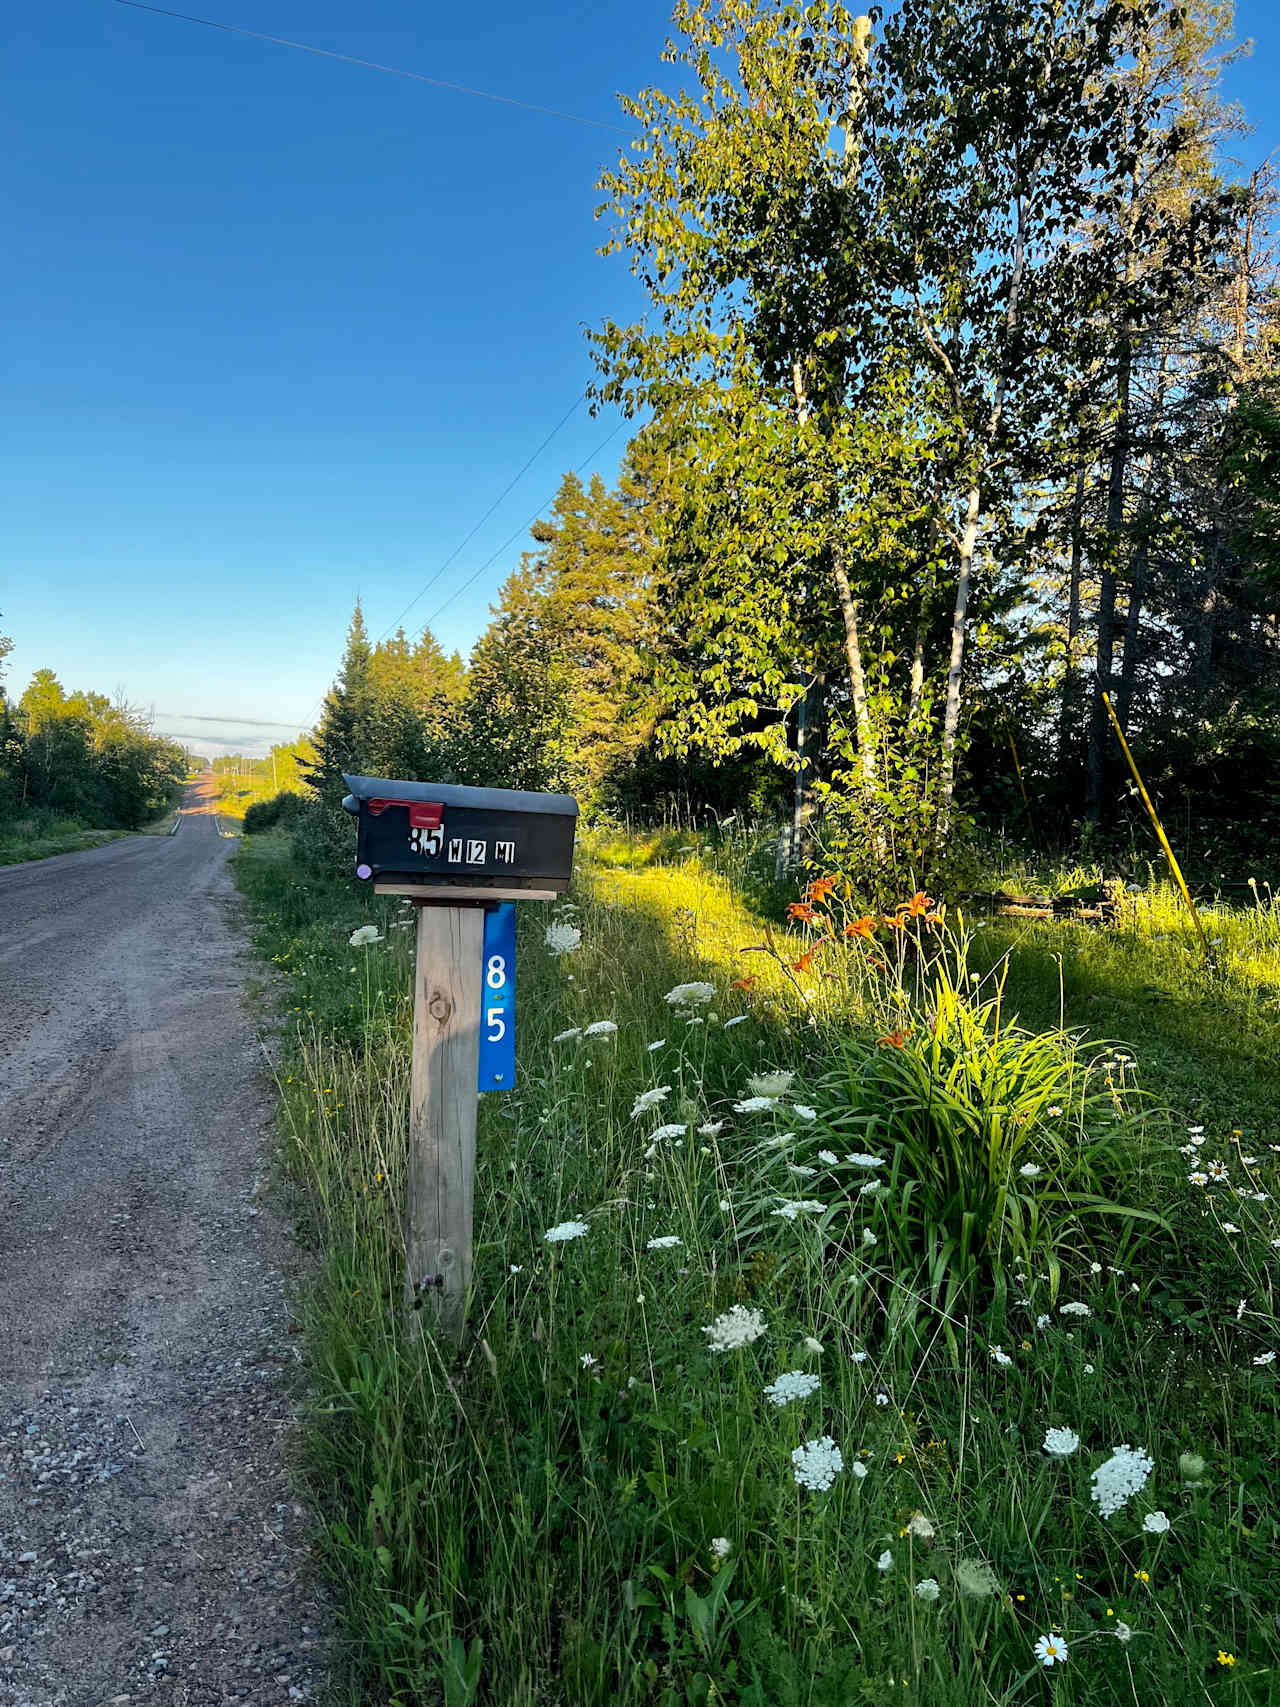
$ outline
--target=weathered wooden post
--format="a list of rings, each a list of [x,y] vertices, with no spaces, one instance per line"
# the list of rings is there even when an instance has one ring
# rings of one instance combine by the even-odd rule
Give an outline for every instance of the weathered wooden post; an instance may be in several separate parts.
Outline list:
[[[570,881],[577,806],[572,797],[349,776],[345,808],[359,818],[356,875],[382,893],[412,897],[417,917],[413,1046],[405,1215],[405,1308],[431,1310],[441,1331],[456,1340],[461,1335],[471,1277],[476,1121],[479,1091],[510,1088],[514,1081],[514,931],[512,901],[553,899]]]

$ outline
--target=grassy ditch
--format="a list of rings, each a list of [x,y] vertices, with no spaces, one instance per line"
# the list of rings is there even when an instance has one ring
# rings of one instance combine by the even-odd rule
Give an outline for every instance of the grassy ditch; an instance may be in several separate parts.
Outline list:
[[[126,830],[94,828],[85,825],[78,820],[39,809],[0,827],[0,866],[22,863],[98,846],[130,833]]]
[[[768,931],[731,881],[686,847],[675,864],[588,858],[571,903],[554,911],[579,946],[552,954],[542,908],[521,909],[518,1087],[480,1105],[475,1286],[465,1346],[455,1355],[401,1322],[399,1232],[409,1058],[410,910],[296,866],[280,833],[248,836],[236,860],[263,953],[287,976],[280,1108],[318,1275],[304,1303],[311,1392],[303,1465],[345,1611],[351,1699],[525,1707],[598,1703],[840,1707],[849,1704],[1273,1702],[1280,1691],[1275,1603],[1280,1097],[1275,910],[1222,916],[1219,970],[1200,972],[1159,893],[1123,928],[958,929],[918,906],[887,925],[819,895],[812,919]],[[348,935],[369,921],[383,940],[354,950]]]

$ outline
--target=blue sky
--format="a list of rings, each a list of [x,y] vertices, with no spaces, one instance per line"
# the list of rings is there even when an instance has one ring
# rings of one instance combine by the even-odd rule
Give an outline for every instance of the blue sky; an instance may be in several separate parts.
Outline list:
[[[11,29],[4,81],[5,222],[12,242],[0,279],[7,432],[1,471],[0,631],[14,636],[8,686],[19,693],[34,668],[156,708],[158,726],[250,751],[276,731],[192,722],[195,717],[279,719],[281,736],[310,721],[332,676],[357,593],[375,635],[390,627],[579,396],[591,375],[583,326],[637,313],[642,305],[622,259],[599,260],[593,183],[623,137],[98,0],[47,0]],[[191,0],[200,15],[471,85],[608,124],[621,122],[613,94],[658,79],[668,0],[599,0],[556,7],[431,8],[403,0]],[[551,498],[565,467],[614,472],[626,429],[591,461],[618,418],[591,418],[583,404],[406,619],[407,628],[429,617]],[[1239,0],[1238,33],[1256,38],[1255,56],[1230,70],[1227,86],[1259,128],[1243,147],[1251,162],[1280,144],[1280,11],[1271,0]],[[444,646],[467,651],[525,541],[517,537],[433,625]]]

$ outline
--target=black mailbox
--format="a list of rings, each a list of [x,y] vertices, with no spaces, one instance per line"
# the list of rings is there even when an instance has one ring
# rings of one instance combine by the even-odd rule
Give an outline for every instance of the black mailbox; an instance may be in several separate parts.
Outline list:
[[[358,819],[356,876],[386,886],[416,890],[504,892],[563,891],[569,884],[578,807],[571,796],[344,775],[350,791],[342,805]]]

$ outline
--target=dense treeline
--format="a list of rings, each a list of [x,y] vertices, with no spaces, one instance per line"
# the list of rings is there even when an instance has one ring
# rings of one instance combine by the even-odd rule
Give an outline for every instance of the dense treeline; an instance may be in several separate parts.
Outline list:
[[[929,861],[973,819],[1013,823],[1048,842],[1104,835],[1130,807],[1107,701],[1185,836],[1207,849],[1229,824],[1236,852],[1270,846],[1280,831],[1280,485],[1280,306],[1274,250],[1275,173],[1230,167],[1244,121],[1217,96],[1219,70],[1232,49],[1230,6],[1106,0],[906,0],[880,25],[823,0],[804,9],[754,0],[699,0],[679,8],[668,56],[688,72],[694,93],[645,92],[623,104],[645,137],[602,181],[616,236],[656,310],[644,323],[593,333],[598,395],[644,417],[615,488],[569,475],[465,668],[425,636],[370,645],[359,611],[320,726],[312,782],[332,800],[341,768],[571,790],[597,807],[778,807],[789,796],[836,849]]]
[[[16,704],[10,702],[0,681],[0,823],[13,823],[44,813],[103,828],[137,828],[178,797],[189,765],[183,747],[153,734],[145,714],[95,691],[66,691],[51,670],[38,670]],[[0,637],[0,666],[11,645]]]

